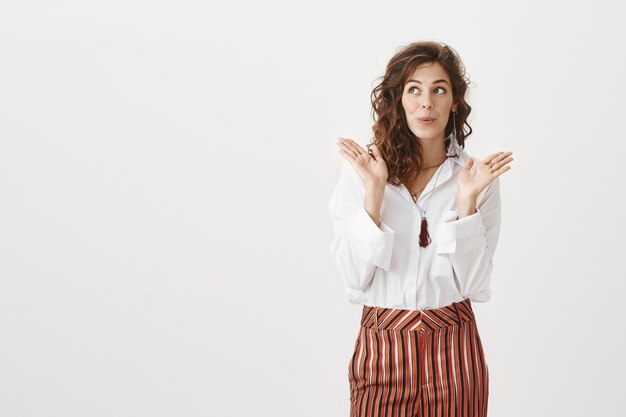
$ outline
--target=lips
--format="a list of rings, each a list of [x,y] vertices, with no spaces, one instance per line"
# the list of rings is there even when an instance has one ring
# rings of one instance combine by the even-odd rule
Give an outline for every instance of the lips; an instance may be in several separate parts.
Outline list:
[[[419,117],[418,120],[423,121],[431,121],[435,120],[434,118],[430,117]]]

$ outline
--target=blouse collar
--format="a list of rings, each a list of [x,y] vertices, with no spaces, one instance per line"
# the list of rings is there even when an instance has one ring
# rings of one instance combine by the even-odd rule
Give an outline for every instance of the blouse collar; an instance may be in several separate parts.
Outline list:
[[[431,179],[424,190],[422,192],[418,200],[432,191],[435,187],[435,179],[437,188],[438,187],[450,178],[453,172],[453,167],[455,163],[459,165],[463,168],[466,164],[470,156],[468,154],[463,148],[457,147],[457,156],[449,156],[440,167],[441,171],[437,177],[436,173]],[[416,205],[408,189],[402,184],[396,186],[389,184],[387,184],[400,194],[413,205]]]

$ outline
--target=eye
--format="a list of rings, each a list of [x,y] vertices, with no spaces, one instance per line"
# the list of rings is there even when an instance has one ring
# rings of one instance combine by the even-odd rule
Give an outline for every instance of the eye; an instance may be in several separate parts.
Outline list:
[[[447,90],[445,88],[441,87],[436,87],[435,90],[442,90],[442,94],[446,94],[445,93]],[[413,93],[411,92],[415,89],[419,90],[420,89],[414,86],[413,86],[408,89],[408,93]]]

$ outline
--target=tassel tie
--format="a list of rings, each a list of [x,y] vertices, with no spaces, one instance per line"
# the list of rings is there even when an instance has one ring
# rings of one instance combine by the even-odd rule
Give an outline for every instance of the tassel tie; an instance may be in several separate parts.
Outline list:
[[[431,239],[428,230],[427,218],[426,217],[422,217],[420,232],[419,237],[419,243],[420,247],[426,247],[431,243]]]

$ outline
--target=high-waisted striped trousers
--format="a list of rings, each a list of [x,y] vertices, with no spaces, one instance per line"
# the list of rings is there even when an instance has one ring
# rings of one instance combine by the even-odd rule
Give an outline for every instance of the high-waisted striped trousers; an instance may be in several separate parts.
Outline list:
[[[488,369],[470,300],[466,299],[437,309],[411,310],[364,306],[360,329],[348,369],[350,392],[350,417],[356,417],[487,417],[488,393]]]

